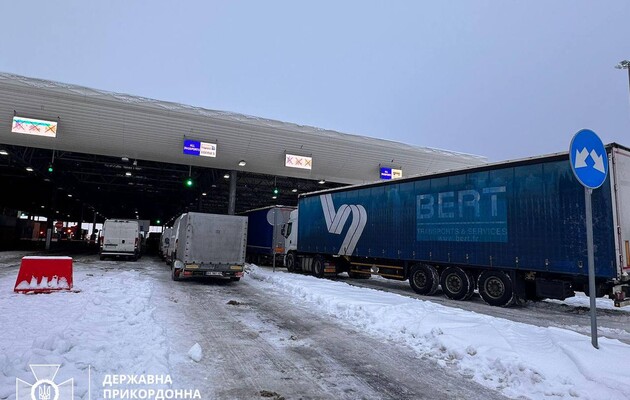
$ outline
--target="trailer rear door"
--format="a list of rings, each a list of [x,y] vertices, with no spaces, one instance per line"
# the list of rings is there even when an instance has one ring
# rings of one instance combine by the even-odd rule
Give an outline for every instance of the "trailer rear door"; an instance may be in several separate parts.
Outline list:
[[[613,147],[612,152],[613,167],[612,172],[612,179],[613,197],[615,200],[615,209],[617,229],[616,242],[617,253],[619,254],[618,261],[618,270],[620,275],[625,274],[630,274],[630,152],[624,149]]]

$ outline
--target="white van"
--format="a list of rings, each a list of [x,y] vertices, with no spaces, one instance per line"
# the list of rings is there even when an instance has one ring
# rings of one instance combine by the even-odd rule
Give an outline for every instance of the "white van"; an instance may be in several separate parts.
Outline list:
[[[160,241],[159,254],[161,258],[166,259],[167,255],[167,251],[169,246],[171,234],[172,234],[172,228],[166,228],[165,227],[160,238]]]
[[[139,223],[135,220],[107,219],[104,224],[101,232],[100,257],[101,260],[108,256],[119,256],[128,257],[135,261],[140,257],[141,251],[141,235]]]

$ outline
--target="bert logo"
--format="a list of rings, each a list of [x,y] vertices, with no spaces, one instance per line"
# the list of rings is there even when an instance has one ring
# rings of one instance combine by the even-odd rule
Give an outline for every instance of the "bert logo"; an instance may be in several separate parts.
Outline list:
[[[16,400],[73,400],[73,378],[69,379],[64,382],[57,384],[53,381],[59,369],[60,365],[56,365],[29,365],[35,379],[35,383],[31,384],[18,378],[16,381]]]

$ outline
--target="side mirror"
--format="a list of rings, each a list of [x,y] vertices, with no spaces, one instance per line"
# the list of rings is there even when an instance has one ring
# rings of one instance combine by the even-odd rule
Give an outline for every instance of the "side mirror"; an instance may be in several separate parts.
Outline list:
[[[281,235],[286,238],[286,233],[285,235],[286,229],[286,225],[283,225],[281,229]]]

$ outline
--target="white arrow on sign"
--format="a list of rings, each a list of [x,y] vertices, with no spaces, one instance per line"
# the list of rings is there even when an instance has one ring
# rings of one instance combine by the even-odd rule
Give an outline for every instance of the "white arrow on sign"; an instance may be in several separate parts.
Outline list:
[[[590,155],[594,162],[593,168],[605,174],[606,173],[603,160],[603,156],[599,155],[595,152],[595,150],[590,151]]]
[[[589,155],[588,150],[584,147],[581,152],[576,150],[575,163],[574,167],[577,169],[577,168],[581,168],[589,166],[586,163],[586,159]]]

